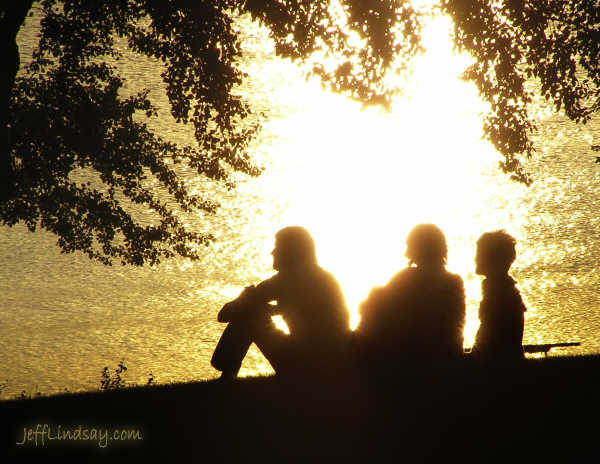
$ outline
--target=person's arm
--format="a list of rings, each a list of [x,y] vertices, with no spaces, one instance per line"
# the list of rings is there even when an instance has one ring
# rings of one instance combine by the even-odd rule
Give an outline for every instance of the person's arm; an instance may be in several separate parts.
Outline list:
[[[246,308],[250,305],[252,300],[254,300],[255,286],[247,286],[240,294],[237,298],[225,304],[218,314],[217,318],[218,322],[227,323],[241,316]]]
[[[280,294],[281,278],[278,273],[276,275],[262,282],[256,286],[254,296],[256,300],[257,304],[262,304],[267,308],[271,315],[277,315],[281,313],[279,304],[268,304],[275,301],[278,302]]]
[[[377,323],[377,320],[380,315],[377,310],[387,302],[387,296],[384,287],[378,287],[380,286],[372,288],[368,296],[359,306],[360,321],[356,332],[361,335],[365,335],[369,333]]]
[[[263,306],[267,308],[271,314],[276,314],[276,307],[267,303],[276,299],[277,280],[277,275],[262,282],[256,286],[247,286],[236,299],[230,302],[226,303],[218,314],[217,321],[224,323],[228,323],[235,319],[242,318],[252,308],[259,306]]]

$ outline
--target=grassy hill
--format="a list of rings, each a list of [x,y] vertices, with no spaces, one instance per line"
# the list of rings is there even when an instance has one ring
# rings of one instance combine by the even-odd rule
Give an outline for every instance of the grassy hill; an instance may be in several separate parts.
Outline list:
[[[374,369],[348,372],[336,372],[320,378],[289,378],[267,377],[238,379],[231,382],[211,381],[140,387],[0,402],[2,422],[0,452],[10,458],[6,462],[20,462],[30,457],[42,463],[51,457],[60,457],[62,462],[260,462],[319,461],[351,463],[358,462],[498,462],[596,462],[600,460],[597,425],[600,411],[600,355],[526,360],[523,366],[508,368],[484,368],[468,364],[442,369],[407,372]],[[102,434],[106,431],[138,431],[140,439],[118,440]],[[48,433],[65,438],[51,440],[43,433],[45,424]],[[81,425],[80,436],[64,437],[68,430],[75,433]],[[27,442],[24,436],[24,428],[32,430]]]

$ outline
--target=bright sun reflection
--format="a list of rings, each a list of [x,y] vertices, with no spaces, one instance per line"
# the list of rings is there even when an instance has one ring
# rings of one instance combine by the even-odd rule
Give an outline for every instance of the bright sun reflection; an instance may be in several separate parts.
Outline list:
[[[298,82],[293,98],[300,107],[292,116],[271,121],[270,129],[288,143],[278,145],[273,159],[283,167],[273,169],[277,187],[285,186],[290,207],[282,213],[279,224],[269,226],[274,230],[292,224],[305,225],[315,238],[320,263],[336,275],[343,287],[351,310],[353,327],[358,323],[357,307],[372,286],[383,284],[407,263],[403,257],[405,237],[412,227],[421,222],[434,222],[444,230],[449,244],[448,269],[464,277],[473,271],[474,241],[486,225],[474,223],[474,212],[483,207],[477,193],[486,187],[480,171],[498,158],[489,145],[481,141],[481,113],[484,109],[474,89],[460,80],[459,75],[467,63],[467,58],[454,55],[448,35],[451,22],[443,17],[432,21],[422,33],[427,53],[415,60],[415,68],[403,97],[396,99],[390,114],[374,108],[362,110],[360,105],[322,91],[316,83]],[[472,277],[464,282],[472,298],[478,298],[480,280]],[[466,343],[471,344],[478,321],[470,315],[465,332]],[[281,101],[290,100],[290,86],[284,86],[274,98]]]
[[[509,210],[485,214],[491,203],[507,196],[490,185],[490,176],[481,175],[483,171],[494,171],[499,157],[490,144],[482,141],[481,118],[486,109],[473,86],[462,81],[459,76],[469,62],[469,57],[455,55],[449,36],[451,22],[447,17],[433,18],[423,31],[423,43],[428,52],[414,60],[414,69],[402,95],[396,99],[389,114],[376,108],[362,109],[361,105],[340,96],[323,91],[316,81],[305,81],[294,66],[280,60],[263,61],[257,74],[281,76],[277,85],[268,89],[268,100],[290,110],[269,120],[264,130],[278,141],[270,146],[272,164],[263,176],[263,182],[286,206],[274,216],[265,215],[264,229],[271,238],[277,230],[288,225],[303,225],[314,235],[320,264],[334,274],[342,285],[352,316],[353,328],[358,322],[358,306],[373,286],[384,284],[407,263],[404,256],[406,234],[419,222],[432,222],[441,227],[447,238],[449,249],[447,268],[463,277],[467,299],[467,321],[465,329],[465,346],[471,346],[478,326],[477,309],[480,298],[480,279],[473,274],[474,247],[478,236],[485,231],[505,228],[519,239],[519,220]],[[263,255],[267,257],[273,245],[271,241],[264,245]]]

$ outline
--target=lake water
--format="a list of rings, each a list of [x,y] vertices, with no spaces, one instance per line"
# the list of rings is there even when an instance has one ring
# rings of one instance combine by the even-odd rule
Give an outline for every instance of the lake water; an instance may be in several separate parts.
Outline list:
[[[551,351],[551,355],[600,353],[599,245],[597,235],[600,220],[595,210],[600,198],[600,170],[590,146],[600,144],[600,123],[576,126],[538,101],[534,107],[540,126],[537,157],[526,163],[536,182],[529,188],[511,181],[497,169],[498,154],[481,139],[481,113],[484,109],[472,87],[456,78],[465,60],[454,57],[446,40],[447,20],[433,22],[425,37],[430,52],[416,61],[414,75],[388,115],[374,109],[362,111],[359,105],[321,90],[317,83],[305,81],[295,66],[275,58],[261,28],[245,23],[247,61],[243,64],[250,77],[241,90],[268,118],[250,153],[267,169],[258,179],[241,178],[238,189],[230,193],[190,176],[200,190],[212,190],[223,206],[215,216],[191,218],[196,228],[213,232],[218,239],[197,263],[175,258],[152,268],[106,267],[78,254],[60,254],[55,237],[43,231],[29,234],[23,226],[0,228],[0,288],[4,299],[0,311],[0,340],[2,397],[38,391],[45,393],[98,389],[103,366],[113,369],[122,358],[128,368],[127,381],[144,384],[151,370],[158,383],[206,379],[219,375],[208,363],[223,326],[216,322],[217,310],[245,286],[272,275],[270,254],[274,233],[284,225],[305,225],[315,237],[320,263],[339,277],[356,324],[356,308],[372,286],[384,283],[407,263],[403,256],[406,233],[419,222],[434,222],[444,230],[449,246],[448,268],[464,277],[467,295],[466,346],[472,342],[476,329],[481,279],[473,273],[475,241],[482,232],[503,228],[518,239],[517,258],[512,270],[527,306],[524,343],[583,341],[579,348]],[[149,87],[163,111],[155,127],[165,136],[180,142],[190,141],[190,131],[174,123],[160,93],[161,85],[157,63],[131,55],[120,71],[138,86]],[[240,374],[255,375],[273,372],[255,348],[251,351]],[[37,28],[33,17],[19,36],[23,59],[30,55]]]

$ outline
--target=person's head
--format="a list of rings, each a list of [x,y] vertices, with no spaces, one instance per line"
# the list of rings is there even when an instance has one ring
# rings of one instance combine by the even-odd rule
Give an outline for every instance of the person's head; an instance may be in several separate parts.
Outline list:
[[[447,247],[445,237],[440,228],[433,224],[419,224],[410,231],[406,240],[407,248],[405,254],[409,261],[409,264],[415,264],[418,266],[428,265],[429,266],[445,266],[447,258]]]
[[[275,234],[275,246],[272,252],[273,260],[273,268],[279,271],[283,269],[305,264],[316,264],[317,261],[314,241],[308,231],[302,227],[296,226],[292,226],[281,229]]]
[[[515,251],[516,240],[502,229],[494,232],[488,232],[481,235],[477,242],[476,259],[476,273],[485,276],[502,274],[506,274],[516,257],[516,249]]]

